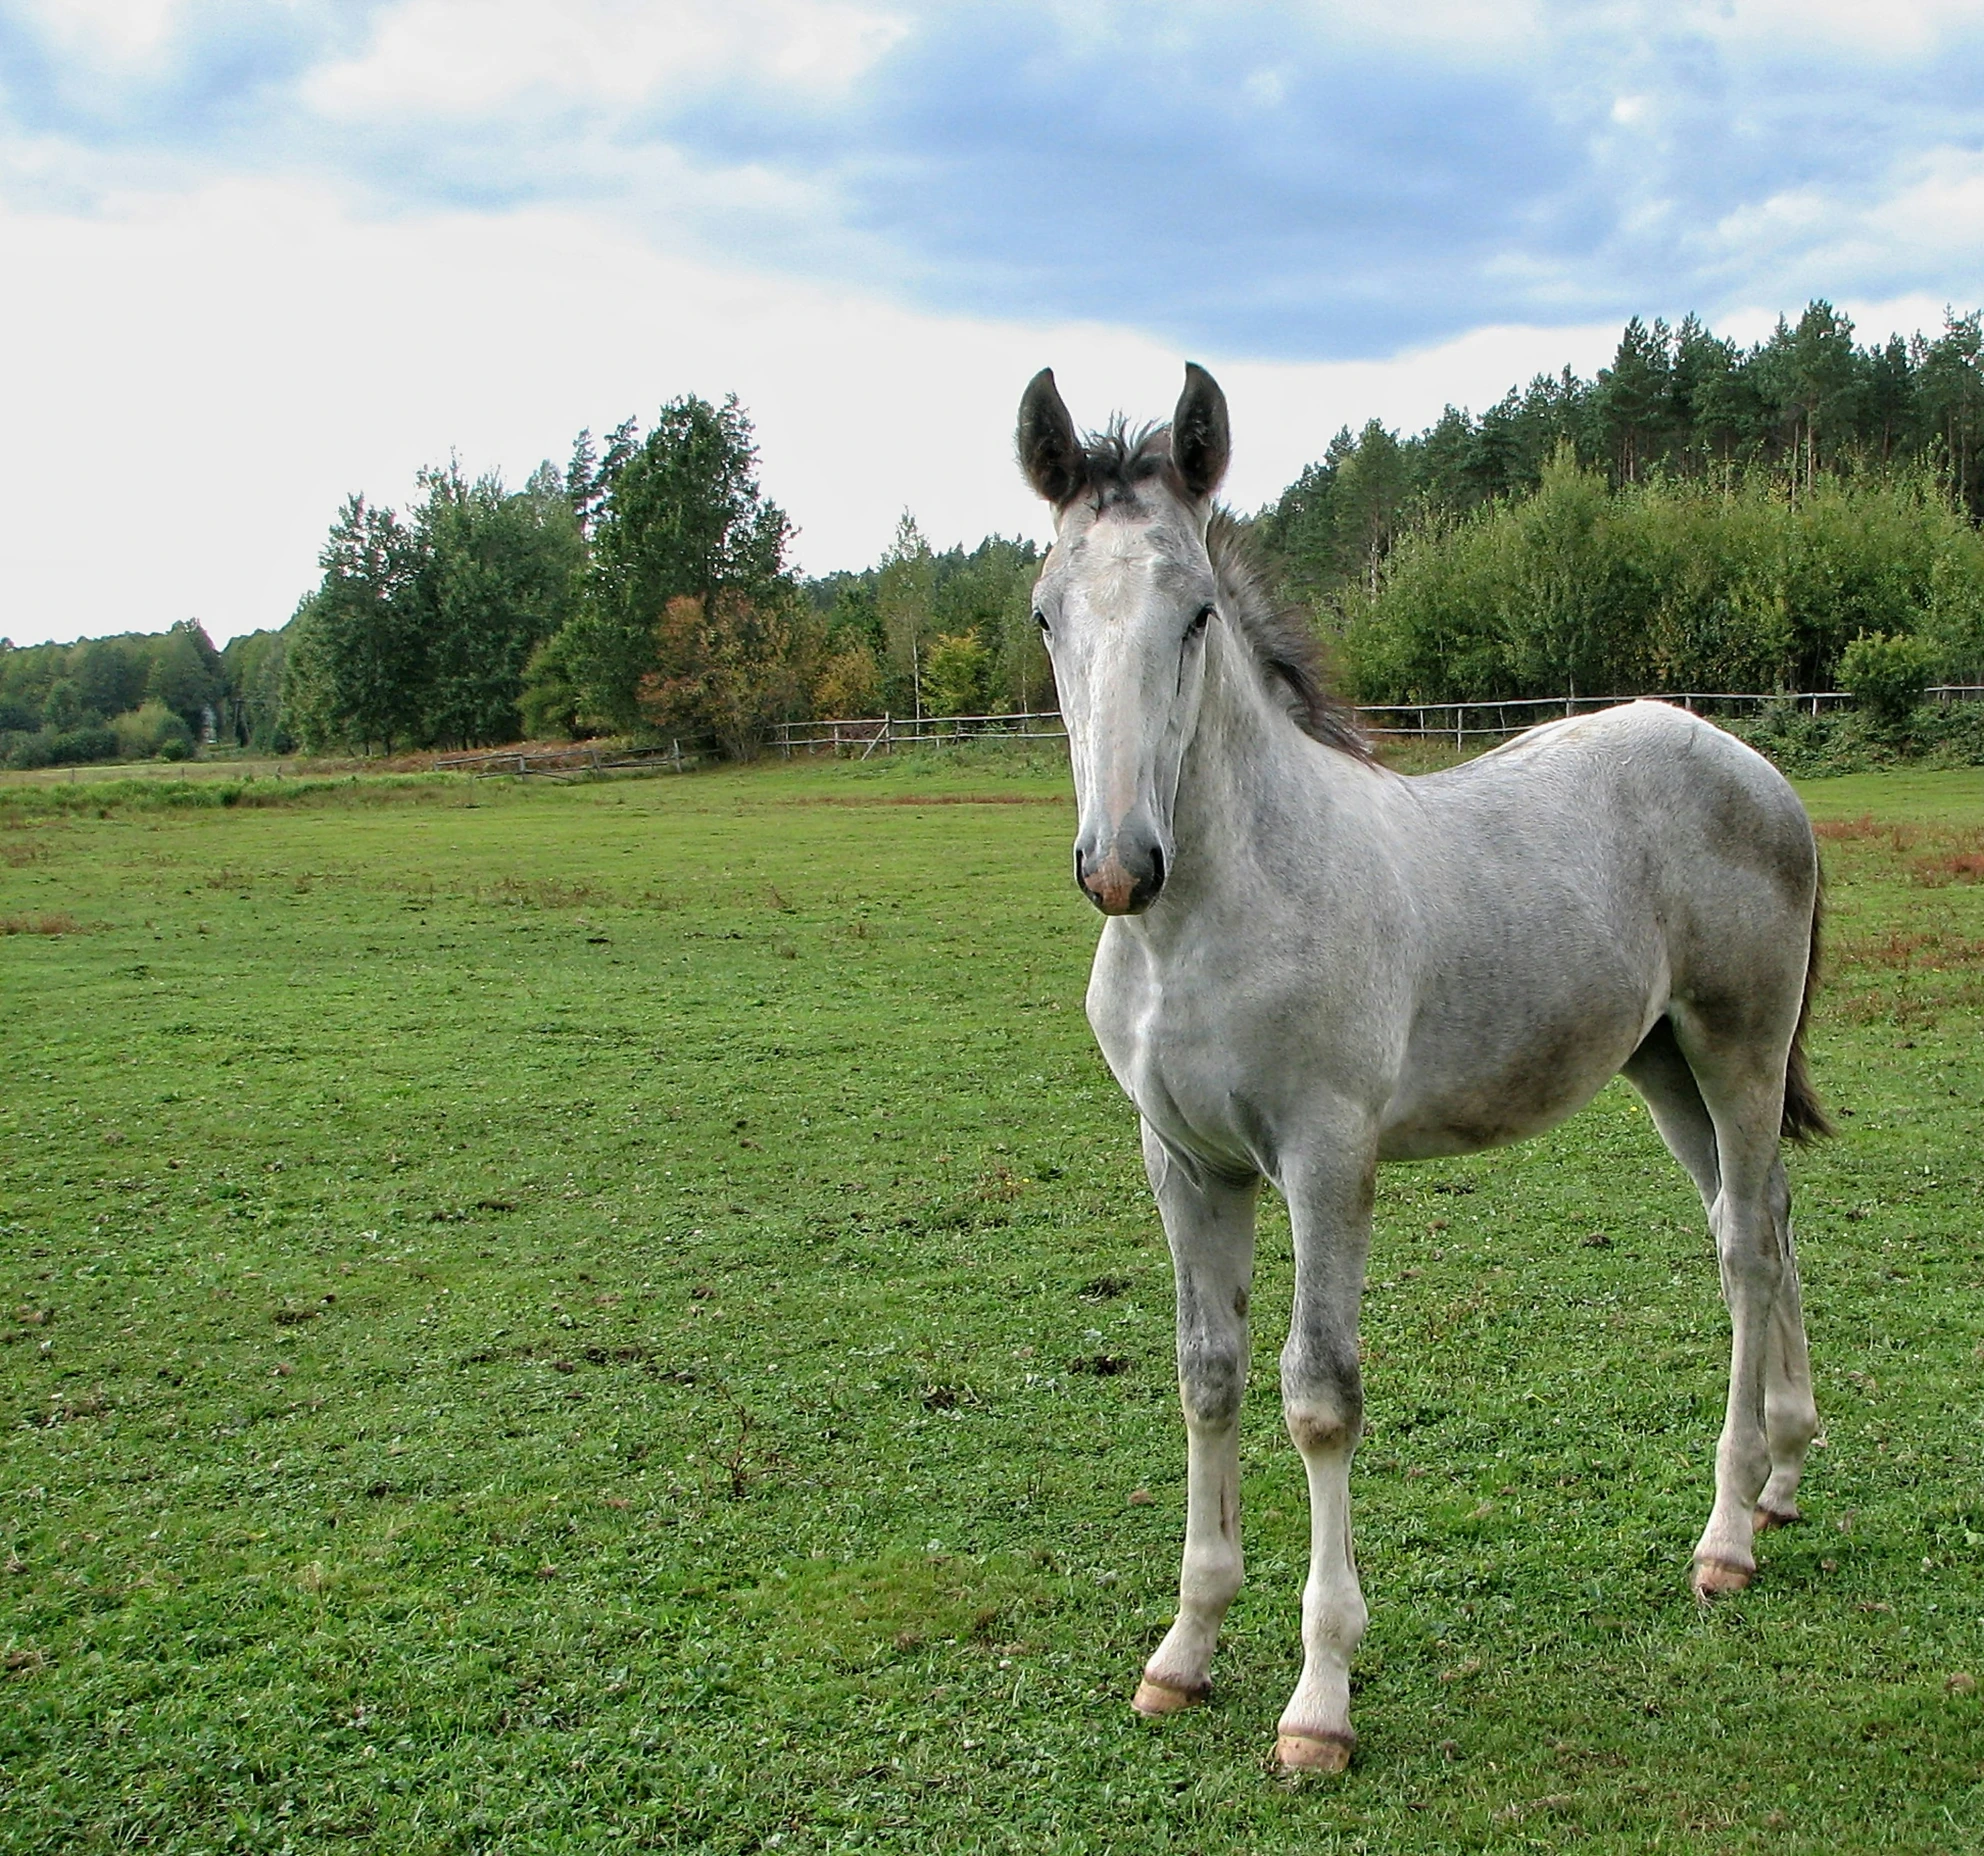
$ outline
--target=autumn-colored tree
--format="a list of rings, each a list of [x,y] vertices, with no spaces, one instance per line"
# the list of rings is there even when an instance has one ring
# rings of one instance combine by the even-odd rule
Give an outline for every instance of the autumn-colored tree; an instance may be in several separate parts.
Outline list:
[[[668,601],[655,631],[655,659],[661,667],[641,677],[636,693],[641,719],[653,727],[711,734],[731,759],[754,759],[771,724],[796,712],[802,691],[800,656],[803,639],[787,600],[755,600],[738,591],[721,591],[713,599],[683,594]]]

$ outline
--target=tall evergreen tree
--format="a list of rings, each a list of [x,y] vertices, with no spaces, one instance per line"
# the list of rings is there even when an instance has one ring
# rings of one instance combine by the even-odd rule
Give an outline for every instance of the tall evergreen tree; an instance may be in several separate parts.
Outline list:
[[[1673,380],[1666,323],[1656,320],[1650,330],[1636,315],[1627,323],[1610,369],[1599,370],[1593,394],[1593,410],[1610,464],[1619,482],[1635,482],[1665,451]]]

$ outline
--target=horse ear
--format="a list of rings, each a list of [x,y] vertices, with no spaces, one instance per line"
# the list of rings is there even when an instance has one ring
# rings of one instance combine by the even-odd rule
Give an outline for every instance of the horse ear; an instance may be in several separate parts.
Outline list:
[[[1020,403],[1016,442],[1020,465],[1034,491],[1058,510],[1079,494],[1086,481],[1086,462],[1071,419],[1056,386],[1051,368],[1043,368],[1029,383]]]
[[[1224,477],[1230,457],[1231,443],[1226,398],[1212,376],[1197,364],[1187,362],[1185,384],[1173,416],[1171,431],[1172,459],[1187,491],[1196,502],[1210,497]]]

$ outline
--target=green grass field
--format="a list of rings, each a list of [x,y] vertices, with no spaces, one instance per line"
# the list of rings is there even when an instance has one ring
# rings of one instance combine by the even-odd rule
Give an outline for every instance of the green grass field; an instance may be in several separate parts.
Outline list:
[[[1371,1427],[1353,1481],[1371,1627],[1358,1662],[1359,1759],[1344,1779],[1292,1786],[1269,1771],[1274,1717],[1294,1680],[1306,1505],[1273,1387],[1288,1275],[1285,1219],[1268,1217],[1244,1440],[1249,1567],[1205,1710],[1151,1727],[1126,1702],[1173,1602],[1184,1493],[1166,1256],[1137,1162],[1134,1122],[1094,1052],[1079,1007],[1096,921],[1065,878],[1073,810],[1052,767],[990,760],[729,772],[543,790],[425,778],[0,785],[0,1850],[917,1851],[1952,1850],[1984,1846],[1984,1242],[1978,1113],[1984,1094],[1984,771],[1849,778],[1807,789],[1828,840],[1835,950],[1813,1054],[1843,1137],[1792,1163],[1821,1413],[1802,1529],[1766,1538],[1753,1591],[1704,1611],[1687,1594],[1728,1356],[1701,1209],[1623,1085],[1551,1138],[1513,1151],[1385,1173],[1365,1326]]]

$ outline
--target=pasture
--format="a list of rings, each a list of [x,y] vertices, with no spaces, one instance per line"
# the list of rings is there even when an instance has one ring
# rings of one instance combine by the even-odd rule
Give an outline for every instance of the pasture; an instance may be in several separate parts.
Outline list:
[[[1832,919],[1812,1070],[1843,1134],[1791,1163],[1820,1407],[1801,1528],[1762,1540],[1755,1588],[1707,1610],[1688,1596],[1688,1552],[1706,1512],[1728,1346],[1700,1204],[1623,1084],[1550,1138],[1476,1159],[1385,1170],[1364,1324],[1370,1428],[1352,1479],[1370,1629],[1357,1660],[1358,1760],[1342,1779],[1289,1784],[1269,1773],[1274,1717],[1293,1679],[1307,1505],[1274,1384],[1288,1291],[1285,1219],[1265,1218],[1243,1461],[1249,1565],[1204,1709],[1152,1726],[1127,1701],[1175,1599],[1185,1460],[1172,1371],[1169,1268],[1126,1108],[1093,1049],[1079,1006],[1097,920],[1066,877],[1073,812],[1063,771],[995,759],[725,772],[543,790],[422,778],[0,787],[0,1850],[761,1851],[1947,1850],[1984,1843],[1984,1166],[1984,771],[1853,776],[1804,789],[1825,836]]]

